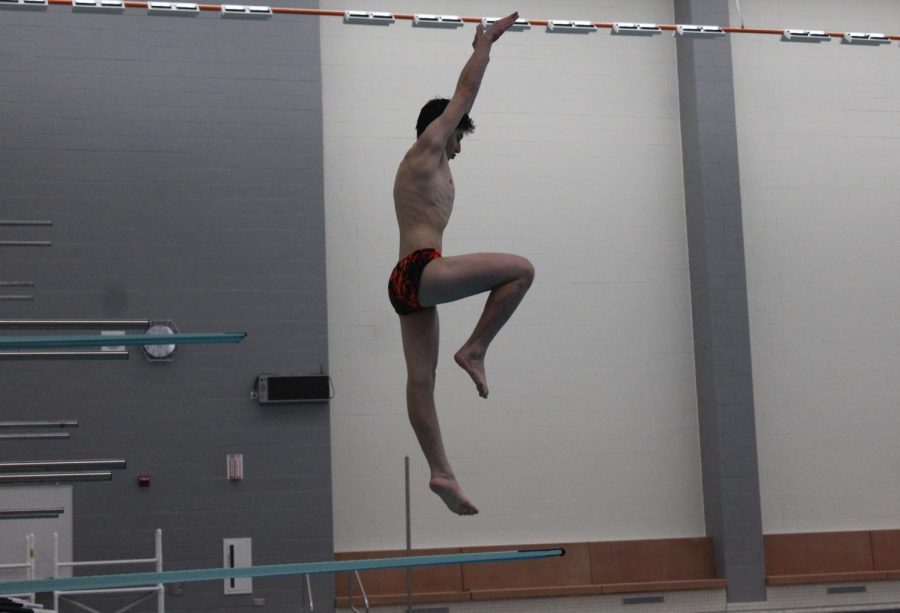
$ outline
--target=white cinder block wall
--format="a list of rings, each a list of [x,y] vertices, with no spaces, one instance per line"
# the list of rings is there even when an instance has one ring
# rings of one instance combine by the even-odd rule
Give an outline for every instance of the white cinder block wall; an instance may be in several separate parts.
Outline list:
[[[735,69],[738,130],[764,532],[788,532],[896,528],[900,514],[900,446],[896,445],[900,424],[900,320],[897,316],[900,305],[900,175],[896,169],[900,149],[900,53],[895,43],[889,47],[856,47],[833,41],[820,44],[792,44],[761,36],[733,36],[732,41]],[[897,33],[900,29],[900,4],[891,0],[868,0],[863,2],[754,0],[743,5],[746,27],[781,27]]]
[[[413,28],[407,20],[388,26],[345,25],[340,18],[321,19],[323,77],[330,367],[337,394],[332,404],[335,550],[397,549],[405,546],[403,457],[411,456],[413,543],[415,547],[688,536],[704,534],[674,44],[671,36],[628,38],[602,31],[586,35],[548,34],[543,28],[508,33],[497,45],[472,116],[478,127],[452,165],[457,188],[456,209],[445,236],[444,252],[509,251],[531,258],[538,273],[532,290],[487,355],[491,399],[483,401],[451,357],[473,328],[484,297],[441,307],[442,346],[436,399],[448,452],[463,488],[482,513],[474,518],[455,518],[427,488],[428,470],[405,415],[405,373],[397,319],[386,298],[387,277],[399,256],[391,191],[396,167],[415,137],[414,125],[420,106],[431,97],[452,94],[460,70],[470,54],[474,25],[455,30]],[[322,0],[322,8],[501,17],[517,8],[524,17],[672,23],[673,11],[670,0],[584,0],[558,3],[454,0]]]

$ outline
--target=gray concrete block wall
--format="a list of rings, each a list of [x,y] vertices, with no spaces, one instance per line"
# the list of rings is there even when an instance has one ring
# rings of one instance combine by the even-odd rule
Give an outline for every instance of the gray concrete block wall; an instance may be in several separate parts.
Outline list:
[[[149,16],[140,8],[119,15],[89,15],[54,6],[43,12],[2,11],[0,22],[0,219],[52,219],[53,227],[37,229],[0,228],[0,240],[33,236],[52,241],[52,247],[0,251],[0,280],[34,280],[34,302],[0,301],[0,319],[173,319],[182,332],[246,331],[249,337],[239,346],[182,346],[171,363],[148,363],[135,348],[128,362],[0,362],[0,419],[77,419],[80,425],[68,441],[3,443],[0,458],[8,460],[126,457],[129,465],[110,482],[77,484],[74,496],[74,551],[76,559],[144,557],[152,550],[154,528],[163,528],[166,569],[220,567],[223,537],[252,537],[254,565],[329,559],[333,555],[329,403],[262,407],[248,397],[258,373],[305,374],[328,370],[326,314],[320,64],[317,17],[291,17],[260,21],[226,20],[208,12],[191,18]],[[216,611],[249,609],[252,597],[265,597],[267,611],[298,610],[302,577],[256,579],[254,596],[224,596],[221,582],[193,583],[166,602],[169,611]],[[315,578],[316,610],[330,611],[334,591],[331,577]],[[227,453],[243,453],[246,479],[229,483],[225,469]],[[150,474],[151,487],[137,488],[137,474]]]
[[[698,40],[678,39],[678,66],[690,269],[705,518],[708,535],[713,537],[718,575],[728,580],[728,602],[766,601],[761,518],[744,253],[730,39]],[[678,23],[727,25],[730,21],[727,1],[675,0],[675,13]]]

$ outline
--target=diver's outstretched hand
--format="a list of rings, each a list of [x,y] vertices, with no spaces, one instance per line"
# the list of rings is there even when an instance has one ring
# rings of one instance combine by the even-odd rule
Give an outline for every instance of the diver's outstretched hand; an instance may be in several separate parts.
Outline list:
[[[498,40],[502,34],[506,31],[515,23],[519,15],[517,11],[508,16],[498,20],[485,29],[482,24],[478,24],[473,44],[473,48],[477,46],[479,42],[486,42],[491,45]]]

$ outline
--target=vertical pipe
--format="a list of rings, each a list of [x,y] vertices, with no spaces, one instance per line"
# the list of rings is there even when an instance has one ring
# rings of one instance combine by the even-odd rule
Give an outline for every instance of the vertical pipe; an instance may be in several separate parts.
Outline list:
[[[57,532],[53,532],[54,561],[53,578],[59,578],[59,537]],[[53,609],[58,612],[59,609],[59,591],[53,591]]]
[[[743,15],[741,10],[740,1],[741,0],[735,0],[736,4],[736,8],[739,16],[740,23],[740,27],[743,29],[745,28],[744,23]]]
[[[157,572],[163,572],[162,542],[162,529],[157,529],[155,533],[155,537],[156,567]]]
[[[406,547],[407,555],[410,555],[411,549],[411,523],[410,500],[410,484],[409,461],[409,456],[405,456],[405,505]],[[407,594],[407,613],[412,612],[412,569],[407,567],[406,572]]]
[[[35,580],[35,560],[36,556],[35,547],[35,537],[33,533],[29,533],[26,539],[28,567],[26,575],[27,579],[31,580]]]
[[[157,572],[163,572],[162,538],[162,529],[157,529],[155,533],[156,566]],[[162,583],[157,586],[157,613],[165,613],[165,587]]]

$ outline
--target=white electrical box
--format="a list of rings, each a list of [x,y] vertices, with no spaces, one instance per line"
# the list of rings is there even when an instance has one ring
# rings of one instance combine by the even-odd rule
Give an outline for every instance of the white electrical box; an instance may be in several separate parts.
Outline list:
[[[251,538],[230,538],[223,541],[224,568],[244,568],[252,566]],[[248,577],[242,577],[240,578],[230,578],[224,580],[224,593],[227,595],[238,594],[252,594],[252,578]]]

